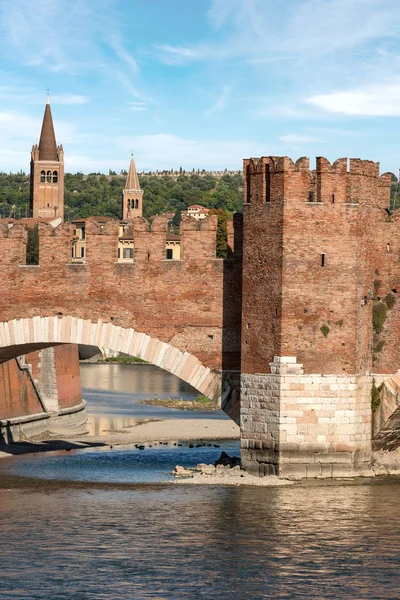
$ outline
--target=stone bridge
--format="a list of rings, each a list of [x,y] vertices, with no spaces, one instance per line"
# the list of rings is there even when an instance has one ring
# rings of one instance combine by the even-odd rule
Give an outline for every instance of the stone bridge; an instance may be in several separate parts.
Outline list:
[[[27,231],[23,224],[0,226],[0,265],[4,293],[0,298],[0,359],[5,360],[29,351],[64,343],[97,345],[139,356],[179,376],[204,394],[220,400],[225,411],[241,425],[242,466],[259,475],[277,474],[283,477],[325,477],[370,474],[373,430],[371,395],[377,385],[386,381],[374,419],[375,447],[385,437],[384,430],[398,428],[397,392],[393,382],[400,365],[400,226],[400,213],[390,205],[391,174],[379,174],[379,164],[369,161],[340,159],[333,163],[318,157],[314,171],[305,157],[295,163],[286,156],[244,160],[245,185],[243,219],[238,214],[228,228],[229,258],[215,259],[216,217],[209,217],[201,223],[185,218],[181,228],[181,260],[164,260],[167,229],[166,219],[156,218],[151,226],[142,217],[132,220],[134,258],[130,264],[117,262],[118,222],[99,223],[89,218],[86,223],[86,257],[81,263],[70,261],[75,231],[69,222],[55,228],[39,223],[39,266],[25,265]],[[396,435],[391,434],[390,451],[397,447]]]
[[[157,217],[151,226],[141,217],[132,221],[135,249],[135,261],[122,263],[117,260],[119,224],[116,220],[101,225],[95,220],[86,220],[86,256],[84,262],[71,261],[71,250],[75,234],[74,226],[67,222],[55,228],[39,222],[39,265],[25,265],[27,230],[23,223],[0,227],[0,267],[6,292],[0,299],[0,362],[57,344],[84,344],[104,347],[142,358],[178,376],[203,394],[219,402],[229,415],[238,422],[239,418],[238,375],[240,367],[241,285],[241,220],[239,215],[229,226],[229,259],[216,259],[216,216],[199,223],[188,217],[182,224],[181,239],[181,260],[165,260],[166,219]]]

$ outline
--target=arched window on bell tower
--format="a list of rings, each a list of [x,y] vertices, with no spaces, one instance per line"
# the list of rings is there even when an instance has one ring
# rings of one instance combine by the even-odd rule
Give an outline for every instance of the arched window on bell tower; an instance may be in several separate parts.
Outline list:
[[[53,183],[58,183],[58,173],[57,171],[53,171]]]
[[[40,178],[40,182],[43,183],[45,182],[46,178],[46,174],[44,170],[42,170],[41,173]]]

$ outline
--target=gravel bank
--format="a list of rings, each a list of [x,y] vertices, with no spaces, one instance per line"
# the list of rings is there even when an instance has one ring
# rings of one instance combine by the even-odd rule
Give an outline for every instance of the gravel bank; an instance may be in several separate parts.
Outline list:
[[[40,452],[71,448],[87,447],[93,445],[114,446],[161,441],[227,440],[239,439],[240,433],[239,427],[232,421],[216,419],[167,419],[158,421],[150,421],[116,431],[110,431],[103,435],[83,435],[72,437],[60,437],[56,439],[48,438],[29,440],[22,444],[17,443],[9,445],[0,445],[0,458],[5,458],[12,455],[35,452]]]

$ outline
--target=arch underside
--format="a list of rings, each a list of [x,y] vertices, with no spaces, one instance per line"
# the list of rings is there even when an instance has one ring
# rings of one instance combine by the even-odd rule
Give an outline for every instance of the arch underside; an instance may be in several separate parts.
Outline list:
[[[230,391],[225,384],[222,394],[222,377],[221,372],[203,365],[196,357],[169,344],[130,328],[125,328],[101,321],[93,322],[89,320],[66,316],[51,316],[20,319],[0,323],[0,363],[29,352],[61,344],[78,344],[102,347],[115,351],[140,358],[161,368],[185,381],[201,393],[220,404],[224,404],[224,396],[228,396]]]
[[[374,433],[372,443],[372,447],[374,451],[394,451],[400,447],[400,370],[396,374],[383,384],[380,397],[381,397],[380,403],[374,415]]]

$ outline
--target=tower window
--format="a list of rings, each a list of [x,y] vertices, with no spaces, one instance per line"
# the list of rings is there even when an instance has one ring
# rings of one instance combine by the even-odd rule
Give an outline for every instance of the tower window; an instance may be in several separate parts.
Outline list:
[[[52,173],[51,171],[47,171],[47,176],[46,181],[49,183],[51,183],[52,179]]]
[[[81,258],[84,258],[85,254],[85,248],[83,247],[81,247]]]
[[[266,165],[265,166],[265,175],[266,195],[266,202],[270,202],[271,189],[270,188],[270,165],[268,164]]]
[[[43,183],[45,182],[45,175],[46,175],[44,170],[42,170],[41,173],[40,178],[40,182]]]
[[[135,202],[135,209],[138,209],[138,199],[136,199]]]
[[[314,192],[312,191],[311,190],[308,194],[308,202],[314,202],[315,200]]]
[[[246,167],[246,202],[250,204],[251,198],[250,179],[250,167],[248,164]]]
[[[57,171],[53,171],[53,183],[57,183],[58,181],[58,173]]]
[[[332,204],[336,203],[335,202],[335,196],[333,193],[331,199],[332,200]]]
[[[322,253],[321,256],[321,267],[324,267],[325,265],[325,253]]]
[[[173,259],[173,249],[167,248],[166,251],[166,259],[170,260]]]

